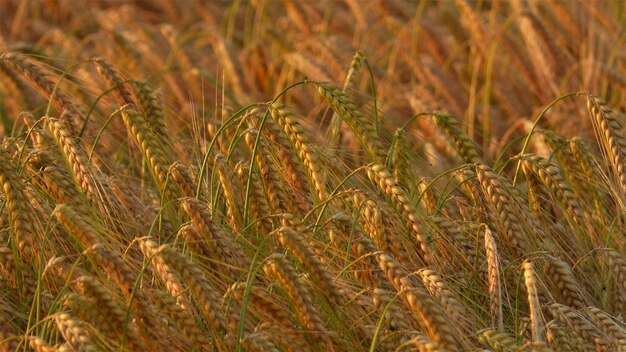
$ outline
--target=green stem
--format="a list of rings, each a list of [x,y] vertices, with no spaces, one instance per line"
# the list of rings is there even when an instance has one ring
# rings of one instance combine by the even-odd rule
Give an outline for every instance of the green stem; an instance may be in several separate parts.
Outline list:
[[[531,137],[539,123],[550,108],[554,106],[557,103],[569,97],[582,95],[588,93],[580,92],[570,93],[561,96],[556,99],[544,108],[535,121],[530,131],[529,131],[521,151],[520,151],[519,155],[525,154],[529,144]],[[519,160],[516,169],[513,181],[513,186],[515,186],[517,182],[518,175],[521,168],[521,160]]]

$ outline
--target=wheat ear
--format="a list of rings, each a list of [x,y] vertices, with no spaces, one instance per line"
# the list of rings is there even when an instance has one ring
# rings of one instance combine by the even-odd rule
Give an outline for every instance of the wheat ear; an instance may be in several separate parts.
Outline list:
[[[622,192],[626,192],[626,172],[625,167],[626,159],[626,136],[624,136],[624,124],[614,113],[603,99],[588,94],[587,99],[587,107],[592,117],[599,141],[604,153],[603,154],[616,176]]]
[[[140,243],[142,251],[149,260],[153,257],[157,257],[177,271],[188,285],[201,308],[206,321],[213,330],[226,330],[226,322],[219,308],[220,297],[207,279],[204,273],[196,263],[170,245],[164,245],[160,246],[155,242],[148,238],[143,238]]]
[[[95,352],[99,350],[92,340],[92,338],[83,326],[82,322],[67,313],[60,313],[55,316],[55,321],[61,333],[66,341],[71,345],[74,350],[81,352]]]
[[[257,327],[256,331],[261,331],[275,344],[286,351],[293,352],[301,351],[304,352],[309,352],[313,351],[310,346],[305,340],[301,333],[295,331],[291,332],[289,330],[285,330],[284,326],[272,324],[267,322],[263,322]]]
[[[420,276],[424,285],[430,294],[434,297],[437,302],[441,304],[445,313],[453,319],[457,330],[462,334],[469,335],[472,329],[471,325],[472,322],[470,313],[465,308],[461,300],[438,273],[431,269],[427,268],[423,268],[417,272]]]
[[[253,352],[266,352],[264,351],[273,352],[280,352],[280,350],[267,338],[263,332],[249,334],[245,336],[242,342],[244,346],[248,349]]]
[[[530,246],[526,237],[524,228],[517,217],[518,215],[524,216],[523,212],[519,209],[516,201],[510,190],[498,175],[493,172],[487,165],[479,164],[476,168],[476,172],[477,176],[489,205],[501,226],[503,239],[508,244],[507,248],[517,257],[521,257],[528,251]]]
[[[165,292],[157,291],[151,296],[155,297],[155,308],[161,313],[173,320],[181,331],[183,336],[189,341],[191,346],[203,346],[212,347],[215,343],[206,333],[198,327],[195,317],[191,314],[180,307],[172,296]]]
[[[101,57],[97,57],[90,60],[96,65],[97,71],[111,87],[115,89],[117,96],[118,103],[121,105],[132,104],[134,101],[126,79],[122,75],[109,61]]]
[[[505,332],[500,331],[493,329],[484,329],[478,332],[479,336],[479,340],[482,344],[495,350],[499,352],[510,352],[522,350],[520,346],[515,339]]]
[[[579,202],[569,184],[565,179],[561,171],[557,166],[538,156],[527,154],[521,156],[522,166],[538,177],[554,194],[558,200],[567,210],[574,222],[580,225],[584,224],[584,216]]]
[[[335,282],[335,278],[330,273],[315,254],[315,253],[308,248],[303,237],[308,237],[299,233],[290,227],[282,227],[277,232],[277,237],[280,244],[289,250],[315,279],[314,283],[320,286],[331,302],[339,306],[343,305],[346,300],[342,295],[339,288]]]
[[[194,198],[184,198],[182,201],[183,208],[190,217],[195,227],[207,240],[213,244],[216,251],[224,262],[230,265],[229,270],[234,277],[239,277],[239,270],[249,267],[250,260],[238,243],[231,238],[213,222],[212,218],[205,203]]]
[[[268,315],[275,323],[280,325],[282,329],[290,329],[291,323],[289,319],[289,313],[286,308],[286,307],[280,304],[271,296],[267,294],[264,290],[257,286],[252,286],[250,289],[249,304],[251,304],[257,309]],[[229,288],[229,292],[232,293],[233,297],[240,302],[242,302],[244,298],[245,285],[241,283],[235,283]],[[294,330],[289,332],[296,332]]]
[[[303,128],[298,122],[293,114],[280,104],[276,103],[269,107],[272,118],[280,125],[288,136],[297,151],[300,158],[306,167],[317,193],[319,200],[323,201],[327,198],[327,194],[325,182],[322,171],[320,167],[317,155],[312,148]]]
[[[605,262],[614,278],[616,289],[616,294],[615,301],[619,314],[626,315],[626,257],[613,249],[607,249],[602,252],[602,260]]]
[[[495,239],[490,229],[486,226],[484,240],[487,260],[488,286],[490,305],[490,309],[492,320],[492,325],[497,327],[499,331],[504,330],[502,300],[502,294],[500,274],[500,260]]]
[[[0,54],[0,64],[10,68],[14,70],[23,77],[41,93],[46,99],[51,99],[59,111],[68,110],[76,120],[72,122],[78,125],[82,120],[82,114],[69,97],[62,90],[57,88],[56,84],[51,80],[49,74],[22,54],[11,52]]]
[[[239,203],[235,197],[235,194],[233,190],[233,185],[229,177],[233,172],[227,169],[226,161],[224,155],[220,153],[218,153],[215,158],[215,170],[217,170],[222,188],[226,199],[226,204],[227,216],[233,229],[239,233],[242,229],[243,224],[238,205]]]
[[[263,270],[267,276],[279,282],[281,286],[285,289],[295,304],[301,321],[308,331],[321,339],[328,344],[331,344],[327,331],[320,314],[317,309],[313,301],[313,297],[306,285],[300,279],[297,272],[284,256],[279,254],[272,254],[266,261]]]
[[[245,140],[249,148],[251,153],[256,149],[255,159],[259,169],[260,174],[265,181],[265,185],[270,203],[275,212],[279,213],[288,212],[292,212],[294,208],[290,198],[287,197],[286,189],[282,181],[279,177],[280,172],[269,157],[270,153],[268,148],[263,139],[261,139],[256,143],[258,131],[254,130],[248,130],[245,134]]]
[[[29,342],[29,347],[32,349],[37,352],[55,352],[56,350],[53,346],[49,345],[46,341],[38,337],[34,336],[31,336],[28,338]]]
[[[191,171],[188,166],[184,165],[181,161],[175,161],[170,167],[169,172],[172,176],[173,180],[177,183],[181,190],[183,195],[187,197],[194,197],[196,194],[196,188],[197,186],[192,176]]]
[[[606,347],[608,343],[602,332],[583,314],[573,308],[557,303],[553,303],[549,305],[549,309],[555,319],[561,324],[570,328],[592,345],[598,348],[603,346]]]
[[[87,158],[83,151],[74,138],[71,131],[65,122],[61,120],[52,118],[48,118],[47,123],[51,132],[54,136],[63,153],[64,154],[76,181],[76,182],[94,204],[98,204],[98,195],[93,178],[93,172],[88,167]]]
[[[100,239],[95,228],[85,218],[86,215],[76,212],[70,205],[62,204],[55,209],[55,216],[59,221],[71,234],[75,236],[84,247],[87,248],[86,254],[92,258],[110,277],[118,286],[127,299],[133,296],[132,304],[135,309],[139,319],[143,319],[147,325],[155,324],[156,318],[148,299],[141,290],[134,290],[135,278],[129,266],[118,253],[106,248],[104,243]],[[147,331],[144,327],[144,333],[151,338],[151,342],[162,343],[161,338],[156,335],[153,329]]]
[[[270,207],[261,183],[256,172],[253,170],[251,175],[250,185],[251,183],[250,198],[251,199],[250,206],[249,217],[255,220],[255,227],[260,231],[262,235],[266,236],[273,230],[274,226],[270,217],[270,213],[269,211]],[[249,172],[249,164],[245,163],[240,163],[234,168],[241,183],[243,184],[247,183]]]
[[[458,120],[450,115],[442,114],[433,114],[433,120],[437,126],[441,129],[453,140],[458,153],[465,162],[470,164],[479,162],[481,159],[476,144],[466,135],[460,130]]]
[[[397,211],[402,215],[404,220],[411,230],[413,235],[417,241],[421,251],[420,255],[426,265],[434,265],[434,255],[427,239],[424,235],[420,227],[419,220],[419,215],[407,197],[406,192],[397,182],[389,172],[381,165],[373,165],[367,168],[367,172],[368,176],[373,183],[378,185],[385,194],[391,199],[395,206]]]
[[[568,333],[568,329],[559,324],[555,319],[546,324],[547,335],[547,341],[550,347],[557,352],[568,352],[573,351],[580,352],[589,350],[588,346],[582,338],[576,334]]]
[[[613,340],[610,344],[617,347],[622,350],[626,350],[626,328],[615,321],[617,320],[610,315],[596,307],[586,307],[584,310],[586,314],[594,324],[608,335]]]
[[[191,305],[185,295],[186,288],[184,286],[173,269],[163,261],[160,257],[157,256],[152,258],[151,263],[150,261],[151,268],[162,280],[171,296],[175,298],[178,305],[184,310],[189,313],[191,313],[192,309]],[[148,256],[145,252],[143,256]]]
[[[36,223],[35,216],[30,202],[26,193],[26,185],[21,178],[13,161],[9,156],[7,150],[0,146],[0,180],[6,199],[9,216],[13,232],[15,236],[15,242],[23,255],[31,256],[34,251],[38,251],[35,239],[36,232],[34,227]]]
[[[408,272],[393,257],[383,253],[377,256],[380,268],[386,276],[388,280],[404,298],[411,309],[417,316],[424,327],[429,338],[434,342],[451,351],[456,351],[458,346],[453,327],[445,319],[446,315],[439,304],[437,304],[424,288],[419,286],[408,277]]]
[[[541,312],[541,306],[540,304],[537,286],[537,276],[535,272],[531,261],[526,260],[523,264],[524,276],[526,289],[529,303],[531,324],[532,338],[532,343],[540,343],[545,342],[544,331],[544,324]]]
[[[586,307],[584,295],[582,294],[581,287],[577,282],[568,264],[563,261],[548,255],[545,270],[545,272],[551,280],[556,286],[563,304],[573,308],[580,309]]]
[[[318,93],[330,104],[332,108],[348,125],[354,132],[361,141],[365,149],[373,161],[380,163],[386,161],[386,152],[378,133],[376,124],[364,117],[359,111],[354,104],[351,103],[346,93],[337,88],[324,84],[318,84]]]
[[[87,297],[91,298],[94,306],[101,318],[98,328],[105,329],[114,336],[122,337],[122,330],[125,330],[128,345],[132,350],[141,351],[147,348],[140,339],[135,329],[131,326],[126,326],[127,314],[126,309],[120,305],[109,291],[99,282],[93,277],[86,275],[82,275],[73,281],[73,285],[77,287],[77,290]]]
[[[165,137],[167,136],[167,131],[164,120],[165,119],[165,115],[162,103],[157,93],[149,87],[146,82],[133,80],[133,85],[142,111],[147,121],[152,125],[154,130],[158,136]]]
[[[125,124],[128,130],[135,138],[144,156],[149,164],[156,184],[160,192],[166,192],[166,196],[170,198],[174,197],[179,193],[175,186],[175,182],[168,180],[168,171],[171,164],[168,156],[162,146],[163,141],[156,137],[144,117],[140,113],[133,109],[133,105],[127,105],[122,108],[121,113]]]

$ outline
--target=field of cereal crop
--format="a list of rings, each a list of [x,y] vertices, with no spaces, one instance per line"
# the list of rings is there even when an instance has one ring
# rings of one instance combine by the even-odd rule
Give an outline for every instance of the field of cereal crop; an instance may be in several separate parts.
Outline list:
[[[188,0],[0,0],[0,351],[530,351],[626,351],[626,3],[619,1],[510,0],[317,0],[192,1]]]

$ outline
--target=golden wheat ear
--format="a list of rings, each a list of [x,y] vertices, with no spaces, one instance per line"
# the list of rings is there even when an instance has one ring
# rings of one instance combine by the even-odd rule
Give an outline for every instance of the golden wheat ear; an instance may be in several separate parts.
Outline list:
[[[625,165],[626,161],[625,157],[626,149],[626,136],[624,136],[624,123],[613,111],[603,99],[592,95],[587,95],[587,107],[590,112],[599,143],[603,151],[603,155],[609,166],[613,172],[623,195],[626,190],[626,174]]]
[[[189,258],[170,245],[164,245],[160,246],[155,242],[148,238],[144,238],[141,242],[141,248],[147,259],[151,259],[154,257],[170,266],[178,272],[190,288],[193,294],[200,306],[205,319],[211,328],[217,331],[223,331],[227,329],[224,318],[218,304],[220,297],[207,279],[205,275],[199,267]]]
[[[282,287],[286,290],[289,296],[295,303],[298,313],[299,319],[306,328],[308,333],[320,339],[326,343],[332,345],[327,329],[318,310],[313,301],[313,296],[305,283],[300,279],[297,272],[284,256],[277,254],[273,254],[267,259],[263,268],[264,271],[267,276],[279,282]]]

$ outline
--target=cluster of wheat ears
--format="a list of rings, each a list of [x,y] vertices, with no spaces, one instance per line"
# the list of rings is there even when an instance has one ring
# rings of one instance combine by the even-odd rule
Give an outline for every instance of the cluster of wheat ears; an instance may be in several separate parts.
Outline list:
[[[625,5],[620,2],[500,1],[472,2],[461,0],[435,2],[373,1],[257,1],[242,3],[176,1],[88,2],[78,11],[70,0],[37,2],[0,0],[0,311],[0,351],[626,351],[626,134],[623,110],[626,103]]]

